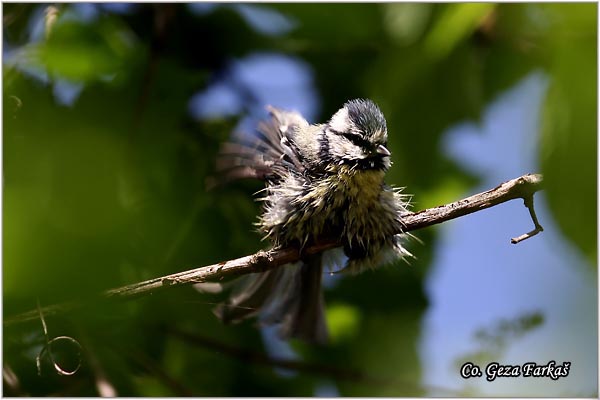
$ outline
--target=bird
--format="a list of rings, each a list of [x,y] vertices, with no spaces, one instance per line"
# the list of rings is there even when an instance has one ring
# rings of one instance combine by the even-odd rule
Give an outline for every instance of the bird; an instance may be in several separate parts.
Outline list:
[[[274,249],[292,246],[302,249],[325,239],[336,239],[343,245],[338,249],[319,254],[304,256],[299,262],[276,269],[247,276],[233,291],[229,299],[215,308],[214,313],[225,323],[235,323],[257,316],[261,324],[278,325],[279,336],[285,340],[292,338],[323,345],[328,341],[322,285],[325,263],[342,265],[341,271],[356,274],[401,259],[413,257],[404,245],[409,234],[403,232],[402,216],[409,212],[410,196],[402,193],[403,188],[395,188],[386,184],[384,178],[391,165],[391,153],[387,147],[388,137],[386,119],[378,106],[370,99],[355,99],[346,102],[325,124],[311,124],[298,112],[267,106],[270,118],[259,123],[256,135],[244,142],[229,142],[223,145],[216,167],[226,181],[245,178],[263,179],[265,186],[257,200],[262,201],[262,212],[256,224],[264,239],[269,240]]]

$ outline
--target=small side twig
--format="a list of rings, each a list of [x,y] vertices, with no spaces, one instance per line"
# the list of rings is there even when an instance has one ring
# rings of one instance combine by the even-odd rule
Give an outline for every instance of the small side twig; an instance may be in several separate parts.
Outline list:
[[[520,242],[536,235],[544,230],[540,224],[536,215],[534,205],[533,194],[532,194],[524,199],[524,205],[528,208],[531,218],[534,223],[534,228],[532,231],[511,239],[511,244],[516,244]]]
[[[185,271],[105,291],[100,295],[100,299],[128,299],[151,294],[159,290],[209,281],[218,281],[247,274],[267,271],[299,260],[304,255],[316,254],[342,245],[336,240],[324,240],[306,248],[301,252],[296,248],[272,249],[236,259]],[[402,233],[410,232],[483,210],[514,199],[520,198],[524,199],[537,229],[523,236],[530,237],[542,231],[533,208],[533,194],[542,188],[542,174],[528,174],[503,183],[492,189],[452,203],[416,212],[402,215],[403,226]],[[79,302],[47,306],[41,310],[46,316],[65,312],[83,306]],[[4,319],[4,326],[38,319],[39,315],[37,309]]]

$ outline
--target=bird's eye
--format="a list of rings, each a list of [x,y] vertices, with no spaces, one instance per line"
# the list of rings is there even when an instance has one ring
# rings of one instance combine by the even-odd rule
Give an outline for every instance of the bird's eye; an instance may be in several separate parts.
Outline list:
[[[373,147],[373,144],[362,136],[363,135],[351,133],[342,133],[342,137],[343,136],[351,142],[356,145],[363,148],[369,148]]]

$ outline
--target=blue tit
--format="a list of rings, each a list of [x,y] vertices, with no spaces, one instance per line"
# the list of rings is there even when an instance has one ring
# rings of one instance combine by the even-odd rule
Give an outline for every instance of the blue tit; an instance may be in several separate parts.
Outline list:
[[[391,164],[386,121],[378,106],[370,100],[357,99],[349,101],[325,124],[311,125],[299,113],[268,107],[270,120],[259,123],[258,134],[250,143],[229,143],[224,146],[219,164],[226,179],[257,178],[266,181],[266,186],[259,200],[263,202],[263,211],[257,224],[260,232],[277,248],[295,246],[301,249],[325,239],[339,239],[346,257],[343,271],[358,273],[411,255],[403,246],[407,234],[402,234],[402,216],[408,212],[408,196],[384,183],[385,175]],[[257,315],[262,323],[279,325],[280,336],[285,339],[293,337],[316,343],[327,343],[327,330],[324,315],[324,302],[321,284],[325,254],[305,256],[299,263],[247,277],[234,291],[229,300],[216,308],[215,314],[226,322],[238,322]]]

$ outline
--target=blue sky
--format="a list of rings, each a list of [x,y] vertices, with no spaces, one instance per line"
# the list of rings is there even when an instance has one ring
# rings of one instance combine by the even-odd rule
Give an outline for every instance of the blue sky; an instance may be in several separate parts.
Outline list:
[[[577,250],[561,237],[545,201],[544,192],[535,195],[536,211],[545,232],[516,245],[509,244],[509,239],[531,230],[533,226],[523,202],[517,200],[444,224],[440,231],[432,267],[425,283],[430,306],[424,318],[420,352],[423,364],[424,384],[458,390],[470,387],[483,396],[574,396],[595,393],[597,389],[597,278]],[[540,72],[534,72],[500,96],[488,106],[481,123],[465,122],[449,128],[445,134],[444,151],[461,166],[482,179],[482,184],[465,195],[489,189],[502,182],[530,172],[538,172],[537,149],[541,103],[548,85],[548,78]],[[464,381],[458,374],[457,359],[478,350],[475,332],[481,328],[491,328],[501,319],[510,320],[531,312],[540,312],[544,317],[544,324],[520,337],[509,341],[498,362],[513,365],[530,361],[545,364],[552,360],[557,362],[570,361],[573,365],[569,377],[553,381],[546,379],[504,379],[490,383],[484,379]]]

